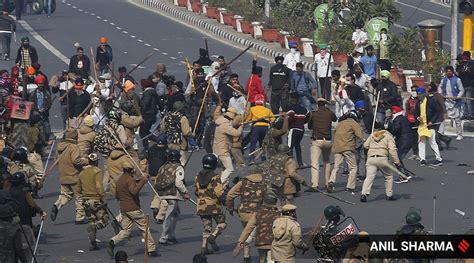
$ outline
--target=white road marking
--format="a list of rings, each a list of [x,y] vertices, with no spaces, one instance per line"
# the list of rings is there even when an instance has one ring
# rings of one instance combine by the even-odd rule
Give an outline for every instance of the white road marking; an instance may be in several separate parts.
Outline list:
[[[103,19],[103,22],[108,22],[108,20],[107,19]]]
[[[83,9],[78,9],[78,11],[83,12]]]
[[[152,50],[159,51],[159,49],[157,48],[152,48],[154,49]]]
[[[101,19],[103,17],[97,16],[96,17],[96,18]]]
[[[87,11],[83,12],[86,14],[89,14],[89,12]]]
[[[128,31],[121,31],[125,34],[128,34]]]
[[[132,38],[136,38],[136,36],[132,35],[129,36]]]
[[[114,26],[115,24],[116,23],[110,22],[110,25]]]
[[[176,57],[172,57],[171,55],[170,59],[174,60],[178,59]]]
[[[16,22],[18,23],[26,30],[40,43],[63,62],[67,65],[69,64],[69,58],[67,57],[63,54],[40,35],[26,22],[24,20],[20,20]]]
[[[426,13],[443,18],[450,20],[451,20],[451,17],[450,17],[433,12],[427,10],[421,9],[423,8],[418,8],[415,6],[407,4],[403,2],[401,2],[397,0],[396,3],[398,3],[398,4],[413,8],[413,9],[417,9],[417,11],[425,12]],[[460,18],[459,21],[463,23],[463,22]]]
[[[66,4],[69,6],[71,6],[71,4],[69,3]]]
[[[95,16],[95,13],[91,13],[93,12],[89,13],[93,16]]]
[[[141,43],[144,41],[140,39],[136,40]]]
[[[151,45],[147,43],[146,43],[143,45],[150,47]]]
[[[122,28],[117,26],[116,29],[121,30]]]
[[[167,56],[169,54],[165,52],[160,53],[165,56]]]

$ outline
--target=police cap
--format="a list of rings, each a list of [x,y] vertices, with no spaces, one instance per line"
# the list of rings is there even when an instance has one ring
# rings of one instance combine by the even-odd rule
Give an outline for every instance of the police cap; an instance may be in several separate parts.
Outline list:
[[[287,204],[283,206],[282,209],[283,212],[295,211],[298,208],[295,205],[291,204]]]

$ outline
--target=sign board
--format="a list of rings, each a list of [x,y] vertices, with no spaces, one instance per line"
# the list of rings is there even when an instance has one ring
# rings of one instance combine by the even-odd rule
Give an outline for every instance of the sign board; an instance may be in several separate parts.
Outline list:
[[[369,43],[375,47],[377,47],[380,40],[380,35],[381,29],[385,28],[388,32],[388,19],[383,17],[376,17],[371,19],[366,23],[366,26],[369,39]]]

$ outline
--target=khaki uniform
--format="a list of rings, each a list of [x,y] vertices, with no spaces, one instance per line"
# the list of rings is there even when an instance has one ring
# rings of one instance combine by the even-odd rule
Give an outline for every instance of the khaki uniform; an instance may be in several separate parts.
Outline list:
[[[264,205],[257,211],[259,212],[253,214],[241,234],[239,240],[240,243],[244,243],[255,229],[255,245],[258,250],[259,254],[260,263],[274,263],[271,259],[271,246],[273,241],[273,237],[272,230],[273,223],[281,214],[277,207],[272,206]]]
[[[224,187],[220,180],[220,176],[212,170],[203,169],[196,177],[195,182],[195,194],[197,198],[197,215],[200,216],[203,227],[202,238],[202,247],[207,249],[207,239],[211,234],[215,237],[219,236],[226,227],[225,218],[222,207],[222,200],[224,197]],[[217,225],[213,231],[213,219]]]
[[[371,135],[369,137],[364,144],[364,148],[368,149],[366,168],[366,179],[364,180],[362,192],[363,195],[369,195],[372,186],[378,170],[380,170],[384,174],[385,182],[385,192],[388,197],[393,195],[393,177],[388,167],[392,166],[389,162],[389,156],[396,163],[400,163],[394,138],[388,131],[383,130],[375,132]]]
[[[242,134],[238,135],[240,136],[236,136],[232,137],[231,155],[237,166],[245,166],[245,161],[242,152]],[[243,121],[243,116],[241,115],[237,115],[232,122],[234,127],[238,128]]]
[[[132,227],[134,224],[141,230],[143,238],[145,235],[145,224],[146,226],[145,214],[140,207],[139,193],[142,188],[147,182],[147,178],[145,177],[136,182],[132,174],[123,173],[117,181],[116,196],[119,202],[120,211],[122,215],[122,219],[121,223],[122,229],[118,234],[110,239],[116,244],[121,241],[129,239]],[[155,242],[148,228],[148,235],[147,245],[149,253],[156,250]]]
[[[116,183],[119,178],[123,172],[123,163],[127,162],[131,162],[130,157],[120,148],[116,148],[116,149],[112,151],[107,160],[107,168],[109,176],[110,190],[110,191],[114,197],[116,194]]]
[[[243,126],[241,126],[237,129],[233,127],[232,122],[223,116],[219,116],[215,121],[216,125],[213,144],[213,151],[218,157],[221,161],[224,167],[224,169],[221,174],[221,179],[222,183],[226,186],[232,173],[234,169],[231,156],[232,140],[233,137],[240,137],[243,130]]]
[[[33,167],[33,166],[29,164],[25,164],[18,162],[13,162],[13,161],[8,163],[8,165],[7,169],[8,173],[13,175],[14,173],[19,172],[24,172],[28,179],[28,181],[33,187],[38,188],[41,181],[41,177],[38,173]]]
[[[338,123],[334,136],[334,139],[332,147],[332,151],[334,154],[335,161],[334,162],[334,166],[330,178],[328,182],[335,183],[337,174],[342,166],[344,160],[346,161],[349,167],[349,175],[347,183],[346,188],[354,190],[356,186],[357,164],[355,152],[356,139],[364,140],[362,127],[353,118],[349,118]]]
[[[28,127],[27,132],[27,146],[26,146],[29,153],[28,156],[28,160],[38,175],[38,176],[42,176],[44,172],[44,167],[41,156],[37,151],[36,153],[36,144],[38,144],[40,132],[38,127],[36,125],[32,127]]]
[[[108,225],[109,216],[106,209],[107,204],[103,184],[103,173],[97,166],[87,166],[80,172],[77,184],[77,192],[82,196],[84,209],[88,220],[89,226],[88,230],[90,235],[89,236],[90,241],[94,241],[96,238],[96,231],[104,228]]]
[[[94,130],[90,127],[83,125],[78,131],[78,140],[77,138],[78,145],[81,151],[82,156],[86,158],[89,154],[93,152],[94,141],[96,134]]]
[[[72,139],[64,139],[58,144],[57,151],[57,155],[61,158],[58,164],[59,172],[60,174],[61,192],[57,200],[54,204],[57,208],[59,210],[71,200],[75,196],[76,216],[76,221],[81,221],[85,219],[85,214],[81,195],[77,191],[77,182],[79,177],[80,169],[84,166],[88,164],[88,160],[84,158],[81,158],[81,153],[76,141]]]
[[[308,247],[302,240],[301,228],[299,224],[293,217],[287,216],[281,216],[273,222],[272,230],[274,238],[272,243],[271,250],[271,256],[272,260],[283,263],[292,263],[296,262],[296,249],[304,249]]]
[[[267,189],[266,185],[261,174],[251,174],[241,179],[228,193],[226,199],[226,205],[230,210],[234,210],[234,199],[240,196],[240,203],[238,207],[238,215],[243,227],[245,228],[247,224],[252,217],[258,210],[263,202],[262,198]],[[244,246],[244,258],[250,257],[250,244],[254,236],[255,235],[250,235],[249,238]]]

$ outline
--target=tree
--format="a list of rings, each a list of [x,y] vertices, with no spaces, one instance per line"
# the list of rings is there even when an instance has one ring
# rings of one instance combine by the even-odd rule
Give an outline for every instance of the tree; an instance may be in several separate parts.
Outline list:
[[[283,29],[299,37],[310,37],[314,30],[314,26],[311,22],[313,18],[313,13],[316,7],[324,1],[310,0],[301,0],[297,1],[291,0],[281,0],[279,4],[272,12],[273,19],[273,23],[275,27]]]
[[[410,27],[405,29],[398,35],[390,34],[389,46],[389,55],[390,59],[395,66],[406,69],[410,69],[420,71],[421,69],[421,43],[419,40],[419,35],[418,28]]]

